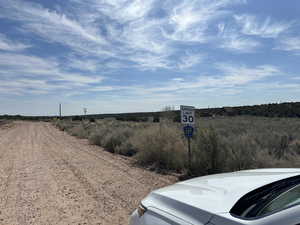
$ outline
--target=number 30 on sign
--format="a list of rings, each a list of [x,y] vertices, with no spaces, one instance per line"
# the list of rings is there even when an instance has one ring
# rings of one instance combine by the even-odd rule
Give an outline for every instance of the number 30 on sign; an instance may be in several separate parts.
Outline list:
[[[195,123],[195,108],[191,106],[180,106],[181,112],[181,123],[183,124],[194,125]]]

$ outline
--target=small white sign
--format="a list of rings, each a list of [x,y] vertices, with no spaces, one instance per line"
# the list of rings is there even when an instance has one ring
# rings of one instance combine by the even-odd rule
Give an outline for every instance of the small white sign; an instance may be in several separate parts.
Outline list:
[[[195,107],[191,106],[182,106],[184,105],[180,106],[181,112],[181,123],[187,125],[194,125],[195,123]]]

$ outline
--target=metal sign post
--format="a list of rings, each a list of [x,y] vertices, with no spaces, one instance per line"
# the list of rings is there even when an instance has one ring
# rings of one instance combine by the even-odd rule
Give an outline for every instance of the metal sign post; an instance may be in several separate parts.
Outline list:
[[[193,137],[195,120],[195,107],[189,106],[180,106],[181,112],[181,122],[184,126],[183,127],[184,134],[188,141],[188,163],[189,173],[191,170],[191,160],[192,156],[191,149],[191,138]]]

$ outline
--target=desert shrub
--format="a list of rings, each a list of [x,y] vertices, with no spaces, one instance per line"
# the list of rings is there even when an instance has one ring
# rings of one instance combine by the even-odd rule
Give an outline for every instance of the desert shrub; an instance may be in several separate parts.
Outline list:
[[[104,137],[111,132],[111,129],[107,128],[109,127],[101,126],[97,126],[96,128],[92,130],[88,138],[90,143],[95,145],[102,146],[104,145]]]
[[[190,173],[195,174],[208,174],[220,172],[223,170],[225,163],[224,159],[225,159],[226,148],[224,145],[222,140],[214,129],[212,127],[206,128],[198,131],[192,143],[192,162],[191,169]]]
[[[128,140],[133,134],[135,129],[131,129],[136,125],[134,124],[120,123],[118,122],[112,121],[108,121],[102,122],[104,121],[100,122],[97,122],[96,128],[92,131],[89,137],[89,139],[90,143],[104,147],[107,151],[120,154],[131,156],[135,153],[131,144]]]
[[[121,145],[116,146],[115,151],[116,153],[127,156],[133,156],[137,153],[137,149],[136,151],[135,147],[129,139],[127,139],[120,144]]]
[[[98,133],[94,131],[93,131],[88,138],[88,139],[91,144],[101,146],[101,144],[102,136]]]
[[[69,131],[72,127],[73,129],[73,125],[70,121],[62,120],[57,120],[56,122],[55,120],[55,125],[59,130],[64,131]]]
[[[224,140],[224,144],[226,147],[226,168],[230,171],[234,171],[239,170],[256,168],[258,164],[258,160],[257,162],[258,157],[257,152],[261,152],[265,150],[264,149],[260,149],[259,145],[248,135],[247,134],[243,134],[238,136],[225,139]]]
[[[125,153],[126,151],[127,150],[123,148],[127,147],[123,145],[122,148],[120,146],[127,141],[128,138],[132,135],[133,131],[127,128],[120,128],[112,130],[111,131],[109,134],[105,135],[102,144],[103,142],[103,147],[107,150],[111,152],[115,152],[118,150],[120,153],[121,151]]]
[[[70,127],[69,133],[73,136],[75,136],[79,138],[88,138],[89,136],[89,129],[82,124],[78,124],[80,125],[75,126],[71,128]]]
[[[134,135],[130,140],[133,146],[137,151],[136,157],[137,163],[147,166],[151,166],[156,169],[167,169],[179,171],[183,169],[185,165],[186,158],[184,142],[179,131],[177,127],[171,126],[162,125],[158,126],[152,126],[145,129],[141,130]]]

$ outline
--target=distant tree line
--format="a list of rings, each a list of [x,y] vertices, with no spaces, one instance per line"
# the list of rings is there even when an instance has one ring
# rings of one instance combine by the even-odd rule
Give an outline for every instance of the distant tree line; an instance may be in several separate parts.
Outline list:
[[[250,115],[254,116],[273,117],[300,117],[300,102],[289,102],[287,103],[275,103],[258,105],[250,106],[226,107],[218,108],[213,108],[201,109],[197,110],[198,115],[201,116],[227,116]]]
[[[249,115],[253,116],[274,117],[300,117],[300,102],[288,102],[284,103],[274,103],[258,105],[248,106],[227,107],[215,108],[211,108],[197,109],[196,112],[197,116],[203,117],[226,116],[230,116]],[[89,120],[93,122],[98,119],[112,118],[121,121],[148,122],[158,122],[167,115],[169,118],[175,122],[180,122],[180,110],[172,110],[170,111],[153,112],[131,113],[109,114],[98,114],[80,115],[68,116],[62,117],[62,119],[81,120]],[[0,115],[0,119],[22,120],[39,121],[49,121],[59,117],[51,116],[33,116],[11,115]]]

